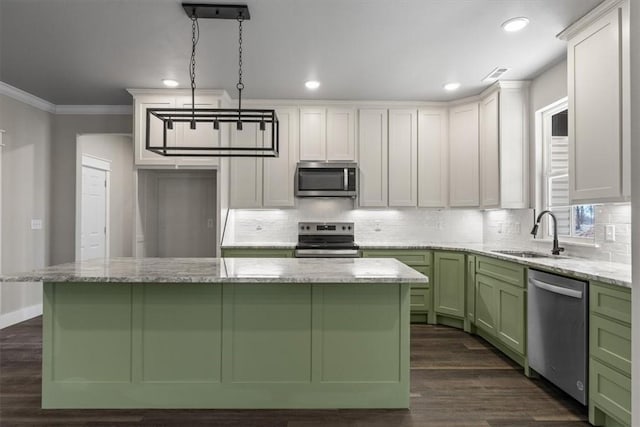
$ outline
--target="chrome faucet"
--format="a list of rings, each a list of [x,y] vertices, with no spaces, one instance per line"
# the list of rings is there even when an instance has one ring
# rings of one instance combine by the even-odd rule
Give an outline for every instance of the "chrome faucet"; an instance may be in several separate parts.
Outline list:
[[[555,215],[549,210],[545,210],[540,213],[537,218],[531,231],[531,234],[536,237],[539,225],[541,219],[544,214],[549,214],[553,220],[553,242],[552,255],[558,255],[566,249],[559,247],[558,237],[557,220]]]

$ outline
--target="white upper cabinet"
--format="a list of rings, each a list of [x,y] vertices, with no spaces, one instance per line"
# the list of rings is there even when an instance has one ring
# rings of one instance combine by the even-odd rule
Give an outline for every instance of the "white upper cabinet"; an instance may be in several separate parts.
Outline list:
[[[477,101],[452,107],[449,111],[449,206],[454,207],[478,207],[480,202],[479,191],[479,114]]]
[[[218,166],[220,160],[215,157],[206,157],[176,156],[167,157],[156,154],[146,149],[147,123],[147,109],[154,108],[191,108],[191,96],[184,90],[143,90],[128,90],[134,96],[134,138],[135,164],[139,166],[178,166],[207,167]],[[204,123],[199,123],[195,130],[191,130],[188,123],[175,123],[173,130],[166,129],[166,147],[173,147],[188,146],[203,147],[218,146],[220,142],[220,131],[213,129],[212,125]],[[196,94],[196,108],[220,108],[224,91],[200,91],[200,95]],[[164,144],[163,139],[164,131],[162,121],[152,117],[149,121],[150,145],[154,147],[160,147]],[[178,154],[186,154],[190,152],[186,151],[173,151]]]
[[[388,119],[387,109],[360,109],[359,114],[359,135],[358,139],[359,159],[359,190],[358,199],[360,207],[386,207],[388,203]]]
[[[348,108],[330,108],[314,107],[314,108],[300,108],[300,160],[307,161],[355,161],[355,110]]]
[[[500,169],[499,108],[499,93],[495,92],[480,101],[479,116],[480,177],[480,206],[483,208],[496,208],[500,206]]]
[[[569,175],[570,181],[569,196],[572,204],[620,201],[628,200],[630,193],[630,149],[629,18],[629,4],[625,1],[606,1],[562,33],[560,37],[568,41],[569,146]]]
[[[313,161],[326,160],[326,108],[300,108],[300,160]]]
[[[275,158],[264,158],[263,163],[263,207],[292,207],[295,205],[294,194],[294,179],[295,171],[298,155],[297,156],[299,127],[298,118],[298,110],[294,108],[284,108],[275,110],[279,121],[279,157]],[[268,139],[265,143],[270,145],[270,133],[268,132]]]
[[[262,174],[263,166],[262,158],[256,157],[246,157],[242,158],[230,158],[230,197],[229,202],[231,208],[258,208],[262,207],[262,198],[263,178]],[[244,123],[243,130],[241,131],[236,130],[235,126],[231,126],[231,142],[232,146],[255,147],[267,146],[269,144],[270,132],[259,130],[258,123]]]
[[[431,108],[418,110],[418,144],[417,148],[418,160],[417,168],[418,178],[418,207],[446,207],[448,202],[448,112],[446,108]]]
[[[392,207],[404,207],[417,206],[417,109],[390,109],[389,114],[389,138],[388,161],[388,205]]]

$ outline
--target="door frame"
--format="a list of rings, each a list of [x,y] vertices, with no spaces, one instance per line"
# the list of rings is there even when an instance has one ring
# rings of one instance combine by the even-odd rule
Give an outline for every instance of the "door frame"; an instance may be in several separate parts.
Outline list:
[[[110,252],[109,236],[110,232],[110,185],[111,161],[87,154],[78,152],[78,159],[76,171],[76,196],[75,247],[75,261],[81,261],[81,241],[82,219],[82,168],[87,167],[104,171],[106,176],[106,188],[105,225],[106,229],[105,236],[105,258],[109,258]]]
[[[2,140],[5,130],[0,129],[0,274],[2,274],[2,243],[1,245],[2,239],[2,152],[5,145]]]

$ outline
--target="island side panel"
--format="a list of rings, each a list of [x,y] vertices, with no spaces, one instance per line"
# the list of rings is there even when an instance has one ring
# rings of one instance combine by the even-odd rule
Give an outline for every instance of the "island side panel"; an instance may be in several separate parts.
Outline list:
[[[307,283],[217,284],[47,284],[45,288],[43,359],[43,408],[405,408],[409,406],[409,284],[311,284]],[[87,346],[96,346],[96,350],[87,350]]]

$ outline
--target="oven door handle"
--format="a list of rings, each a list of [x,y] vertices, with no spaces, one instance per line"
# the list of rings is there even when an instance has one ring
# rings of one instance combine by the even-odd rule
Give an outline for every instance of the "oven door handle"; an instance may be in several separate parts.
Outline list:
[[[529,280],[537,287],[546,291],[574,298],[581,299],[583,292],[554,285],[547,283],[534,279]]]
[[[344,168],[343,171],[343,190],[347,191],[348,189],[348,168]]]

